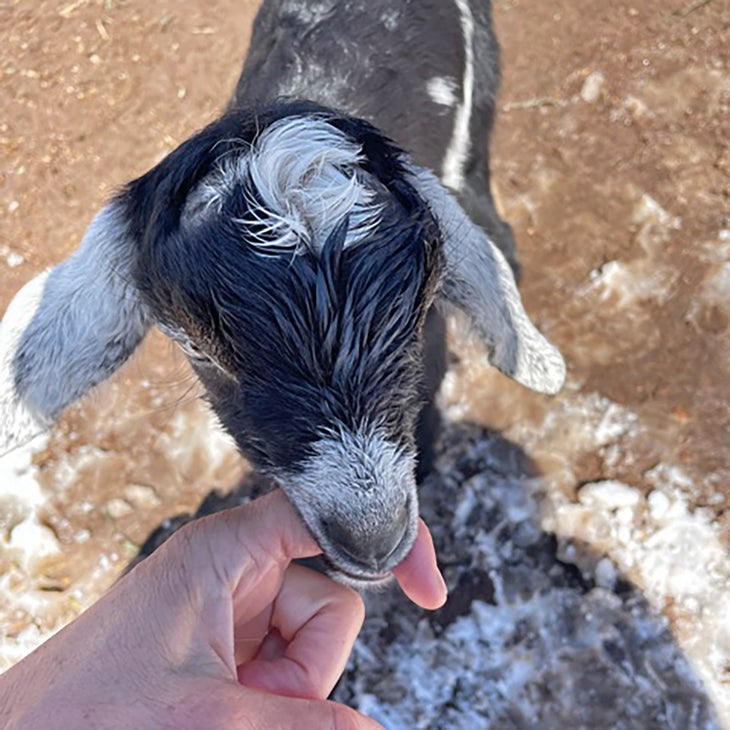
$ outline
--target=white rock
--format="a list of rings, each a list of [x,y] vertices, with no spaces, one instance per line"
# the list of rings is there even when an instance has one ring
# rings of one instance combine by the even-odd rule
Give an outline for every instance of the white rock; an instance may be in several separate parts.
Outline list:
[[[131,485],[124,490],[124,496],[126,500],[136,507],[143,509],[152,509],[160,506],[161,502],[160,498],[152,487],[141,485]]]
[[[614,588],[617,576],[617,571],[616,567],[611,559],[607,557],[604,557],[597,563],[595,571],[595,581],[598,586],[611,590]]]
[[[659,521],[666,515],[670,507],[670,499],[662,492],[655,490],[650,493],[647,499],[651,517],[655,520]]]
[[[112,498],[106,505],[104,509],[107,515],[113,519],[119,519],[126,516],[134,510],[131,505],[123,499],[119,498]]]
[[[616,480],[608,480],[589,484],[580,490],[579,499],[582,504],[591,505],[600,505],[608,509],[617,509],[627,507],[634,507],[639,504],[640,494],[637,489]]]
[[[581,98],[587,103],[593,104],[600,98],[605,84],[605,77],[601,71],[595,71],[590,74],[586,78],[580,93]]]
[[[34,517],[22,522],[12,529],[8,546],[12,550],[19,550],[28,560],[54,554],[60,552],[59,544],[53,531],[47,527],[38,523]]]
[[[15,268],[23,264],[25,260],[23,256],[14,252],[10,252],[6,257],[7,265],[11,268]]]

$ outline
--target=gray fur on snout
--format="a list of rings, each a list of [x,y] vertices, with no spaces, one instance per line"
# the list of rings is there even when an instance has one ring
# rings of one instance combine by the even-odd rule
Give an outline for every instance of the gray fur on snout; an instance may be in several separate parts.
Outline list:
[[[342,571],[341,577],[345,582],[356,583],[383,579],[407,555],[414,543],[418,528],[418,513],[415,475],[415,453],[396,447],[375,430],[355,433],[334,430],[314,445],[315,455],[295,474],[278,473],[278,480],[334,567]],[[365,565],[346,551],[333,539],[328,527],[334,522],[349,530],[353,539],[369,545],[381,535],[392,535],[395,516],[402,516],[403,533],[396,550],[379,566]]]

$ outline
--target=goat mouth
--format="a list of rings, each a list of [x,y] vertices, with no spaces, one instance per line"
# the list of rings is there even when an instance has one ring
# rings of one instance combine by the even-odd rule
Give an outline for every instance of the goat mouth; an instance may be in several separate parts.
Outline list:
[[[392,577],[392,573],[390,572],[369,574],[365,575],[351,572],[341,568],[335,567],[337,571],[350,580],[369,583],[380,583]]]
[[[382,588],[390,584],[393,579],[393,573],[388,573],[366,576],[350,573],[339,568],[334,568],[329,574],[332,579],[336,581],[344,584],[356,590],[369,590]]]
[[[338,564],[326,555],[323,554],[319,556],[326,568],[326,572],[334,579],[352,586],[361,588],[374,587],[388,583],[393,577],[392,572],[388,571],[380,573],[362,572],[354,572],[345,568]]]

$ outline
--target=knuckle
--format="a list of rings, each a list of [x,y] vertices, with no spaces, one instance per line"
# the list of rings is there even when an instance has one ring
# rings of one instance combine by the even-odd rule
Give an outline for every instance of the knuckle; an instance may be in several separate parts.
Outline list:
[[[355,618],[361,625],[365,616],[365,606],[361,595],[351,588],[346,586],[339,586],[340,589],[338,593],[337,600],[343,610]]]
[[[362,730],[362,725],[359,721],[357,714],[352,710],[342,705],[334,703],[330,703],[331,723],[332,730]]]

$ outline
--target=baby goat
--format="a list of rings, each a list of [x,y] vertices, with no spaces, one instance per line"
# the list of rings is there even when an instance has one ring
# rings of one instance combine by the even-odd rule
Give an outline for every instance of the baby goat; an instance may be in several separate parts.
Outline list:
[[[206,388],[211,405],[246,457],[281,484],[339,576],[360,587],[382,581],[410,549],[417,531],[417,441],[426,459],[432,434],[422,424],[435,420],[431,399],[443,373],[443,326],[433,302],[451,303],[465,312],[485,344],[491,364],[536,392],[558,392],[566,372],[560,354],[536,331],[524,312],[508,260],[516,267],[510,230],[498,217],[490,194],[487,145],[498,82],[498,52],[487,0],[265,0],[257,18],[248,56],[228,111],[140,178],[128,184],[93,220],[79,249],[70,258],[28,283],[11,303],[0,329],[0,450],[4,450],[51,426],[62,410],[120,367],[154,324],[179,343]]]

